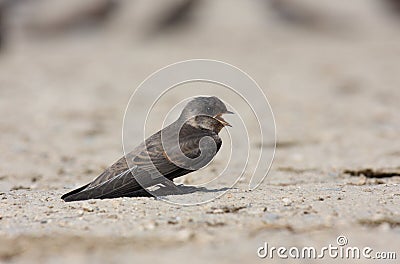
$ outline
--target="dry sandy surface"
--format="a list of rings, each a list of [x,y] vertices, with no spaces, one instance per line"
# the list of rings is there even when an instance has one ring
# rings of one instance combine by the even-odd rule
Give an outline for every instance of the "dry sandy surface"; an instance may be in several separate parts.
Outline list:
[[[181,263],[202,263],[265,262],[269,260],[257,258],[257,249],[266,242],[272,247],[334,246],[339,235],[347,236],[349,246],[370,247],[377,251],[397,251],[397,262],[400,257],[400,107],[400,23],[374,1],[354,1],[333,5],[325,0],[313,8],[323,21],[316,27],[280,20],[266,4],[240,1],[233,7],[229,1],[204,1],[190,23],[175,30],[151,34],[153,19],[158,17],[163,8],[137,0],[138,7],[123,0],[119,13],[99,30],[69,33],[63,36],[38,38],[25,33],[22,26],[15,25],[15,31],[9,34],[8,44],[0,55],[0,148],[2,152],[0,166],[0,263],[146,263],[152,262]],[[268,177],[258,189],[248,192],[246,180],[241,182],[219,199],[199,206],[175,206],[153,198],[126,198],[66,203],[59,198],[62,194],[91,180],[122,155],[121,137],[122,117],[131,93],[149,74],[171,63],[192,58],[210,58],[225,61],[240,67],[256,79],[270,100],[276,119],[278,145],[274,162]],[[354,263],[371,263],[375,261],[360,259]],[[211,163],[211,167],[219,170],[220,163]],[[302,1],[312,6],[312,1]],[[327,257],[324,262],[334,261]]]

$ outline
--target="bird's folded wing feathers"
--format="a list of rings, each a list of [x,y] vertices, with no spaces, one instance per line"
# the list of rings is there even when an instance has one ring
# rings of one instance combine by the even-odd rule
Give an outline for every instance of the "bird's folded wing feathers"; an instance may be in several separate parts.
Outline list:
[[[84,189],[73,196],[81,196],[87,199],[96,198],[107,198],[123,196],[125,195],[159,183],[163,181],[163,176],[169,179],[184,175],[192,171],[187,168],[194,167],[199,163],[203,166],[212,160],[216,153],[212,155],[202,155],[199,146],[199,136],[190,134],[180,140],[179,146],[174,147],[167,153],[172,153],[169,157],[164,151],[161,145],[148,146],[147,148],[140,151],[134,151],[123,157],[106,170]],[[222,143],[217,140],[217,152]],[[181,151],[180,155],[174,153],[177,153]],[[182,156],[182,152],[185,157]]]

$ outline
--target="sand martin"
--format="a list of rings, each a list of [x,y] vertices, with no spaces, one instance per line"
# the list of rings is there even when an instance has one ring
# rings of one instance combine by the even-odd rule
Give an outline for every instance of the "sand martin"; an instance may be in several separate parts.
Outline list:
[[[222,118],[222,114],[232,114],[221,100],[216,97],[197,97],[189,101],[176,121],[148,138],[140,145],[117,161],[91,182],[62,196],[63,201],[76,201],[80,200],[112,198],[134,196],[139,192],[143,192],[145,188],[159,184],[169,188],[179,188],[173,183],[173,179],[197,170],[207,165],[212,160],[222,146],[222,141],[218,134],[223,127],[231,125]]]

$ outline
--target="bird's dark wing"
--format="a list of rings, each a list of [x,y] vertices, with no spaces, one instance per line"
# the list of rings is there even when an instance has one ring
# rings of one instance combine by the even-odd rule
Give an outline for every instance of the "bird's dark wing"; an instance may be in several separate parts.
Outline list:
[[[112,198],[125,196],[141,190],[145,187],[152,186],[161,182],[164,180],[163,176],[171,180],[178,177],[194,171],[188,168],[197,166],[184,159],[180,159],[178,155],[167,156],[162,147],[160,132],[146,140],[146,147],[140,146],[130,153],[123,157],[107,169],[91,183],[62,196],[65,201],[72,201],[99,198]],[[215,140],[218,152],[221,145],[221,140],[215,133],[211,134],[201,131],[196,131],[196,133],[184,133],[180,135],[179,142],[179,147],[186,157],[193,159],[202,156],[195,161],[205,165],[212,160],[216,153],[212,155],[200,155],[199,141],[204,136],[210,136]],[[178,145],[175,151],[178,151]]]
[[[123,192],[139,189],[140,185],[136,182],[131,182],[130,177],[126,177],[131,174],[131,170],[126,170],[115,176],[94,186],[91,186],[91,183],[81,187],[62,196],[61,198],[65,201],[73,201],[90,199],[95,198],[105,198],[120,197],[111,195],[118,195],[118,193],[125,193]],[[128,186],[130,190],[126,190],[126,186]]]
[[[166,160],[161,151],[159,153],[155,152],[150,155],[145,149],[135,155],[130,153],[120,159],[107,169],[92,182],[78,189],[64,195],[61,197],[66,201],[71,201],[101,198],[110,198],[121,197],[134,192],[141,190],[145,187],[151,186],[163,182],[160,173],[156,168],[157,164],[159,164],[167,174],[175,169],[177,167]],[[131,167],[128,167],[128,161]]]

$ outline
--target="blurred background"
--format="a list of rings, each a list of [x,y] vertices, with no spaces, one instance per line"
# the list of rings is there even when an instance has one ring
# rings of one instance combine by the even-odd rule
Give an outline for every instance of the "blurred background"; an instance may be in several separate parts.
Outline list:
[[[0,0],[0,111],[1,149],[5,150],[0,170],[8,178],[3,189],[35,178],[46,178],[34,184],[58,184],[60,174],[64,180],[75,182],[77,177],[88,178],[85,174],[106,166],[121,153],[120,137],[123,113],[131,93],[147,76],[162,67],[178,61],[196,58],[206,58],[224,61],[241,68],[256,80],[269,98],[276,117],[279,146],[290,151],[284,154],[277,153],[276,163],[284,165],[296,163],[304,167],[334,167],[374,165],[395,165],[398,153],[391,141],[397,139],[399,128],[398,110],[400,79],[400,5],[398,0],[355,0],[346,2],[299,0],[264,0],[236,1],[187,0],[150,1],[106,0],[66,1],[44,0]],[[302,146],[301,153],[293,151],[293,146]],[[324,154],[330,159],[319,159]],[[78,158],[81,162],[70,162]]]
[[[232,261],[255,259],[256,250],[266,238],[274,238],[277,245],[290,245],[294,242],[310,246],[310,241],[325,246],[345,230],[351,235],[350,240],[389,251],[399,239],[399,228],[398,187],[400,171],[400,115],[400,0],[359,0],[343,1],[321,0],[159,0],[0,0],[0,197],[0,262],[15,259],[27,262],[46,260],[59,263],[60,255],[66,262],[78,252],[72,262],[112,259],[127,262],[138,257],[138,252],[147,253],[142,259],[153,260],[153,256],[173,262],[178,247],[182,259],[194,261],[194,256],[213,256]],[[179,208],[179,220],[176,208],[151,199],[127,199],[96,201],[74,205],[63,203],[59,198],[61,194],[90,181],[122,155],[121,135],[123,115],[131,93],[150,74],[171,63],[196,58],[220,60],[239,67],[255,79],[267,96],[275,114],[278,142],[274,163],[266,181],[254,192],[243,191],[248,186],[239,184],[230,194],[204,206]],[[167,100],[158,110],[165,114],[174,104]],[[142,99],[153,100],[151,90]],[[221,164],[215,161],[212,168],[222,169]],[[264,148],[273,151],[273,140]],[[255,237],[261,230],[266,231],[262,237]],[[243,153],[239,151],[234,156],[241,158]],[[101,235],[115,238],[102,240]],[[143,108],[138,117],[147,114]],[[261,147],[254,143],[252,150]]]

